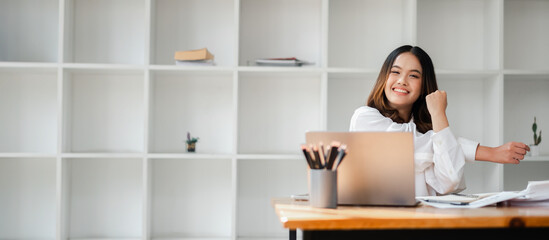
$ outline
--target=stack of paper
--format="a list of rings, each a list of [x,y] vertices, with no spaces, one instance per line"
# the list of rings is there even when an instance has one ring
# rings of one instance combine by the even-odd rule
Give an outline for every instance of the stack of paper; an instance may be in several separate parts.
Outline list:
[[[549,180],[543,181],[530,181],[526,189],[520,192],[508,191],[492,193],[472,194],[468,195],[458,194],[452,194],[440,196],[432,196],[416,197],[416,199],[427,205],[433,206],[439,208],[475,208],[482,207],[498,203],[499,202],[507,201],[512,205],[538,205],[549,206]]]
[[[175,52],[175,56],[174,57],[176,65],[195,66],[211,66],[215,65],[214,62],[214,56],[206,49],[208,48],[202,48],[202,49],[183,51],[179,51]]]
[[[508,202],[512,205],[529,206],[549,206],[549,181],[530,181],[526,189],[522,191],[524,195],[517,198],[512,199]]]
[[[291,57],[287,58],[268,58],[256,59],[255,62],[257,65],[266,66],[298,66],[298,67],[308,63],[304,61],[298,59],[294,57]]]

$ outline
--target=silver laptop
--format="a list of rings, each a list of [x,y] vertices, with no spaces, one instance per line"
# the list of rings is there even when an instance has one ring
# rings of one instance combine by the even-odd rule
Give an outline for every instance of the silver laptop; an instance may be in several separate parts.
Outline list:
[[[416,206],[415,191],[414,152],[413,137],[412,133],[394,132],[306,132],[306,144],[329,144],[333,141],[337,141],[347,145],[347,154],[337,170],[338,204],[343,205],[377,205],[400,206]]]

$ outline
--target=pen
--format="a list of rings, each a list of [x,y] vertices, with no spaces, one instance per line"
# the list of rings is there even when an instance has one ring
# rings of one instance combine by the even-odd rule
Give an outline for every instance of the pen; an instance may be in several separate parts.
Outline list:
[[[452,193],[452,195],[465,197],[472,198],[480,198],[480,196],[475,194],[466,194],[456,193]]]
[[[424,199],[424,201],[432,203],[439,203],[455,205],[461,206],[468,205],[470,204],[468,202],[464,202],[448,201],[444,201],[428,199]]]

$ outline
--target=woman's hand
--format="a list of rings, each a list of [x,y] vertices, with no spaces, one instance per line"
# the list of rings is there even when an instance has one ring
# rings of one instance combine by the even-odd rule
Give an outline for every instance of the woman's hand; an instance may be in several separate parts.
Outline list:
[[[487,161],[506,164],[506,163],[517,164],[524,159],[525,154],[530,150],[529,146],[523,143],[519,142],[509,142],[505,144],[497,147],[493,147],[478,146],[476,154],[476,160]]]
[[[433,128],[434,132],[438,132],[449,126],[446,114],[447,100],[447,95],[445,91],[438,90],[433,92],[426,96],[426,101],[427,107],[432,119]]]
[[[426,96],[426,102],[429,112],[432,116],[434,115],[445,114],[445,113],[447,106],[447,95],[445,91],[440,90],[436,90],[436,91],[431,93]]]

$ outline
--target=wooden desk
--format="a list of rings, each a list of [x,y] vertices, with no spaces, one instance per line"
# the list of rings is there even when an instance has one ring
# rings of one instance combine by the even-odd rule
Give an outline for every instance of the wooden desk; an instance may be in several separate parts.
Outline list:
[[[490,234],[502,234],[508,239],[510,235],[541,234],[549,232],[549,208],[537,207],[487,207],[475,209],[439,209],[428,206],[406,207],[368,207],[340,206],[336,209],[322,209],[309,207],[308,202],[296,201],[288,199],[273,199],[272,204],[284,228],[290,229],[290,239],[295,239],[296,229],[303,230],[303,239],[311,239],[336,237],[342,239],[349,239],[365,234],[381,236],[405,234],[409,238],[418,233],[417,237],[431,236],[426,231],[450,234],[454,236],[466,233],[469,237],[471,232],[483,235]]]

